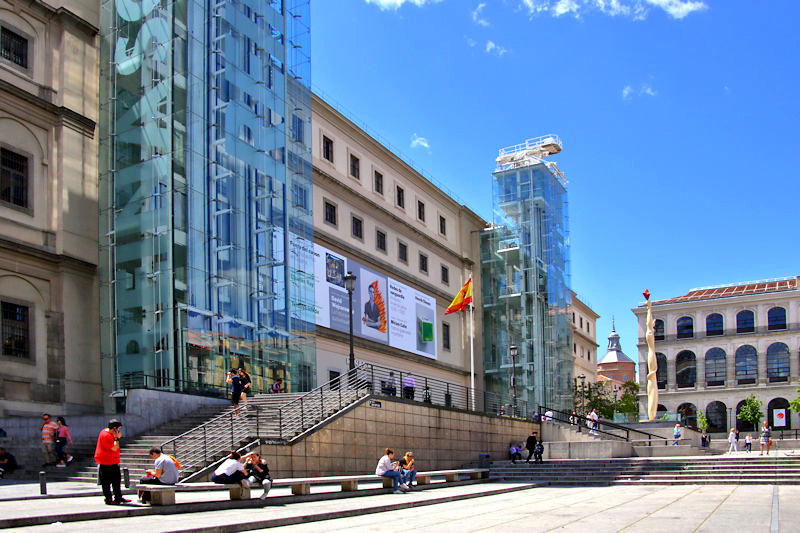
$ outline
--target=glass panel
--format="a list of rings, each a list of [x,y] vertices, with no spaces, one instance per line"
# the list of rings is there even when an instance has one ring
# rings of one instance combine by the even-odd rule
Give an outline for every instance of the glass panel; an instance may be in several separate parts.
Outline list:
[[[706,336],[712,336],[723,335],[724,332],[723,327],[723,318],[721,314],[715,313],[707,316],[706,319]]]
[[[676,358],[676,383],[678,388],[689,387],[693,387],[696,382],[696,358],[694,353],[690,351],[681,351]]]
[[[738,384],[751,384],[755,383],[758,376],[757,359],[757,351],[753,346],[747,345],[743,345],[737,349],[735,356],[735,360],[736,376]]]
[[[690,317],[682,317],[677,320],[677,339],[692,338],[693,336],[693,319]]]
[[[745,310],[738,313],[736,318],[737,324],[737,333],[751,333],[755,331],[754,322],[754,312],[747,310]]]
[[[786,321],[786,310],[781,307],[774,307],[768,311],[768,330],[783,330],[787,328]]]

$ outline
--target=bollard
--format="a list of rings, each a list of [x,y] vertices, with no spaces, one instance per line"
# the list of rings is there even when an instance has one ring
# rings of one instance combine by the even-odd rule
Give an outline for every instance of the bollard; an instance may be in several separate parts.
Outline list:
[[[126,489],[130,488],[130,473],[128,468],[123,468],[123,473],[124,485]]]
[[[46,495],[47,493],[46,480],[46,472],[44,471],[40,471],[39,474],[40,494],[42,495]]]
[[[490,454],[486,453],[480,453],[479,455],[478,464],[478,468],[489,468],[490,464]]]

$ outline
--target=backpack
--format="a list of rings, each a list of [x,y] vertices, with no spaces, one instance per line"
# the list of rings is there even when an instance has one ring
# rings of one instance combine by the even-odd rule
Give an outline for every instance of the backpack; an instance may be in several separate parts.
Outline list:
[[[543,449],[543,445],[540,443],[538,443],[534,448],[534,454],[542,454],[544,450]]]
[[[168,454],[167,455],[168,457],[172,459],[177,469],[181,469],[181,465],[182,466],[180,462],[175,456]]]

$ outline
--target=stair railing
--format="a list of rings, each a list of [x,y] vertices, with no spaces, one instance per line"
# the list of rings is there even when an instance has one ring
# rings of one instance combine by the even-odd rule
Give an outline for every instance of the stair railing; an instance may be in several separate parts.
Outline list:
[[[550,408],[546,406],[539,406],[538,412],[540,419],[553,421],[568,424],[573,427],[579,432],[586,431],[599,433],[630,442],[647,441],[647,446],[652,446],[654,442],[658,442],[663,440],[665,445],[669,445],[669,438],[645,431],[621,425],[605,420],[597,419],[597,428],[590,428],[589,425],[593,420],[587,415],[580,415],[560,410]],[[611,429],[624,432],[625,436],[609,431]],[[640,438],[631,438],[631,433],[643,436]]]

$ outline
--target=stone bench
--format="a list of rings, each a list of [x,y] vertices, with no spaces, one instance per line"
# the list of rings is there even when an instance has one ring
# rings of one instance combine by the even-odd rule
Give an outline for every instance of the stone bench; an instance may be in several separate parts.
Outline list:
[[[240,485],[203,482],[172,485],[153,485],[141,484],[134,488],[143,492],[150,492],[151,505],[175,505],[175,492],[190,492],[228,489],[231,500],[249,499],[251,495],[250,488]],[[372,474],[358,475],[330,476],[301,478],[289,478],[273,480],[272,487],[290,487],[293,495],[306,495],[310,494],[311,485],[340,484],[343,492],[357,491],[359,482],[364,481],[376,481],[383,480],[383,488],[392,488],[393,484],[392,479]],[[429,485],[432,477],[445,477],[446,482],[458,481],[460,475],[469,475],[471,479],[481,479],[488,475],[489,469],[456,469],[422,472],[417,473],[416,480],[419,485]]]

